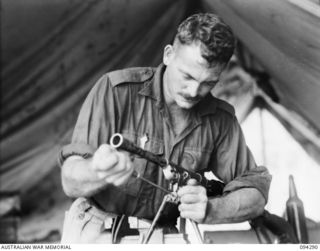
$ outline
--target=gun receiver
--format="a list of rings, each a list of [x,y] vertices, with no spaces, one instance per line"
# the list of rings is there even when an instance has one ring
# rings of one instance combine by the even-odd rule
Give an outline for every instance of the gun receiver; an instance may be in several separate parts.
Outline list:
[[[129,140],[124,138],[121,134],[117,133],[113,134],[110,140],[110,145],[117,149],[121,149],[133,154],[140,156],[140,157],[152,162],[161,167],[164,171],[165,177],[175,183],[176,181],[180,185],[185,185],[189,179],[195,179],[200,184],[206,188],[208,196],[214,196],[221,195],[224,187],[224,183],[214,180],[207,180],[204,176],[200,174],[186,169],[168,160],[149,151],[147,151],[139,147]]]

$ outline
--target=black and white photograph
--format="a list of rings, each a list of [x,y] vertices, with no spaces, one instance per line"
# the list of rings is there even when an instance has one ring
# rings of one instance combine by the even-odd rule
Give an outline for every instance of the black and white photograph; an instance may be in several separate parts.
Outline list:
[[[0,0],[1,73],[0,138],[0,250],[37,249],[81,250],[129,247],[121,244],[176,244],[190,247],[194,244],[206,244],[205,248],[237,247],[244,244],[247,250],[287,247],[291,250],[317,250],[320,242],[320,0]]]

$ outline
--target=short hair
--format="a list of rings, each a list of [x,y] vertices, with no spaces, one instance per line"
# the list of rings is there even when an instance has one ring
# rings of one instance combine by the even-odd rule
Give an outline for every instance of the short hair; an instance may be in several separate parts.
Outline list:
[[[177,33],[175,37],[175,42],[178,41],[182,44],[186,44],[188,45],[196,42],[200,42],[201,56],[205,58],[209,65],[216,64],[227,64],[231,57],[234,51],[236,40],[230,27],[226,24],[216,15],[209,13],[198,13],[200,14],[195,14],[189,17],[180,24],[178,28]]]

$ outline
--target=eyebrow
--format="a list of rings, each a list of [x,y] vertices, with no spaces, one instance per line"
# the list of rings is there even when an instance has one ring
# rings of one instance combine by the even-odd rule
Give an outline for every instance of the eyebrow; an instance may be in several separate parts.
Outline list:
[[[178,70],[188,77],[194,80],[196,80],[192,75],[188,73],[181,69]]]
[[[181,69],[179,69],[179,71],[188,77],[194,80],[196,80],[196,78],[195,78],[190,74]],[[221,78],[217,78],[217,79],[205,81],[201,81],[204,83],[212,82],[213,83],[218,83],[220,79]]]

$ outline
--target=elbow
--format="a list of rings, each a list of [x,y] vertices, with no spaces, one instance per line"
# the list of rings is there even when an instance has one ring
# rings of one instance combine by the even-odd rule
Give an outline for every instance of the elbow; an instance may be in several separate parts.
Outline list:
[[[263,214],[265,208],[266,202],[266,200],[259,191],[257,191],[258,195],[257,193],[256,201],[255,206],[256,204],[255,211],[255,217],[257,217]]]
[[[258,207],[256,211],[256,217],[257,217],[263,214],[265,205],[264,203],[259,205],[258,206]]]

